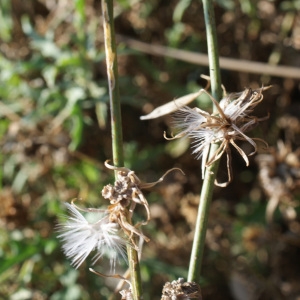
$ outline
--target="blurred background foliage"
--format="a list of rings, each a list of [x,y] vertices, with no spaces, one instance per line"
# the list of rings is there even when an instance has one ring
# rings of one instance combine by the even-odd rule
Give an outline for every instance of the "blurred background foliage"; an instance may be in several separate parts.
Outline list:
[[[63,203],[76,197],[83,198],[82,205],[103,206],[108,205],[101,197],[101,188],[113,179],[113,173],[103,168],[103,162],[111,157],[111,145],[107,88],[100,0],[1,0],[0,21],[0,133],[1,137],[0,284],[0,299],[108,299],[117,280],[108,280],[96,276],[88,271],[89,261],[76,271],[63,255],[54,228],[65,212]],[[208,68],[166,57],[144,54],[127,46],[126,39],[131,38],[153,45],[162,45],[199,53],[206,53],[206,40],[201,1],[179,0],[161,1],[115,0],[115,30],[122,38],[118,45],[120,84],[126,166],[134,170],[140,178],[146,181],[155,181],[170,167],[181,167],[187,176],[173,172],[156,188],[146,194],[151,207],[152,221],[144,231],[152,239],[144,248],[141,266],[146,299],[160,299],[163,284],[179,277],[186,278],[201,183],[199,162],[192,157],[188,140],[169,142],[163,139],[163,131],[167,131],[172,122],[171,116],[149,121],[140,121],[139,117],[151,111],[155,107],[185,94],[196,91],[206,85],[199,74],[209,74]],[[233,159],[234,181],[225,189],[216,188],[211,210],[203,269],[202,290],[204,299],[300,299],[300,225],[299,221],[300,139],[300,98],[299,79],[264,76],[262,70],[257,70],[257,74],[223,70],[222,74],[223,83],[228,92],[240,91],[244,88],[272,84],[272,89],[266,92],[264,102],[258,107],[257,114],[263,116],[270,112],[270,118],[253,131],[252,136],[264,138],[270,145],[270,149],[260,149],[261,154],[251,158],[251,166],[247,169],[238,154]],[[300,66],[300,1],[232,0],[221,1],[215,0],[215,8],[220,56],[298,67]],[[94,267],[102,273],[109,273],[109,265],[104,260]],[[211,102],[205,97],[196,101],[201,108],[209,109]],[[218,177],[226,177],[227,170],[222,161]],[[127,267],[121,264],[120,273]]]

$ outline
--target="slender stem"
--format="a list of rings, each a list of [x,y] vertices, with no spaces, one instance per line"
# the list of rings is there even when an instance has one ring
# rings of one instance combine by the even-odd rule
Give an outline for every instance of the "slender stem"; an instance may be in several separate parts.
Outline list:
[[[212,198],[215,179],[219,164],[219,161],[215,161],[210,167],[206,169],[205,176],[199,201],[199,205],[194,238],[190,261],[188,277],[188,281],[192,281],[199,282],[203,256],[207,226],[210,203]],[[222,95],[221,80],[219,64],[219,58],[217,44],[215,20],[213,8],[213,1],[209,0],[202,0],[203,4],[204,13],[206,28],[207,43],[209,63],[211,86],[211,94],[215,99],[220,100]],[[219,146],[215,144],[211,146],[210,153],[211,158]],[[213,111],[216,111],[215,106]]]
[[[219,161],[215,161],[206,171],[205,176],[202,187],[202,190],[200,195],[198,211],[195,229],[195,233],[194,237],[192,250],[191,254],[189,270],[188,277],[188,281],[194,281],[199,283],[203,256],[207,226],[210,204],[212,198],[213,192],[214,183],[216,176]],[[210,150],[213,154],[217,150],[218,146],[217,144],[213,144]]]
[[[107,71],[109,90],[110,100],[111,122],[112,145],[113,155],[113,161],[115,166],[123,166],[124,162],[123,153],[123,143],[122,130],[121,113],[120,102],[119,89],[117,57],[114,28],[113,9],[113,0],[102,0],[102,9],[103,19],[104,35],[105,45],[106,59]]]
[[[214,2],[210,0],[202,0],[203,4],[204,13],[206,29],[207,43],[207,47],[209,63],[210,76],[211,80],[211,93],[214,98],[220,100],[222,96],[221,79],[219,62],[219,58],[217,41],[217,37],[213,4]]]
[[[142,295],[142,284],[140,270],[138,254],[136,250],[130,246],[127,246],[127,250],[129,265],[131,279],[132,289],[133,299],[135,300],[139,300],[143,298]]]
[[[114,28],[113,9],[113,0],[102,0],[102,8],[103,20],[104,34],[106,58],[108,80],[110,100],[111,122],[112,147],[113,153],[113,161],[115,166],[124,166],[123,147],[122,127],[119,88],[118,80],[117,57]],[[132,247],[128,245],[127,250],[128,259],[130,272],[132,288],[133,299],[138,300],[142,298],[142,290],[141,279],[138,255],[137,251]],[[131,220],[127,221],[131,223]]]

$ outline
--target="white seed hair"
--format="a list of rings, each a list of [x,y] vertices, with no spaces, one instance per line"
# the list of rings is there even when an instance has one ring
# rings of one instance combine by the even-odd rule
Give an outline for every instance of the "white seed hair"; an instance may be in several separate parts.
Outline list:
[[[118,257],[120,255],[126,260],[125,248],[127,241],[120,233],[118,224],[109,222],[109,214],[102,210],[94,210],[86,213],[86,217],[77,209],[75,205],[67,203],[65,203],[70,215],[65,223],[58,225],[58,232],[61,233],[57,236],[63,243],[63,250],[66,256],[71,259],[73,267],[77,268],[81,265],[91,252],[96,251],[92,261],[93,265],[97,261],[104,255],[110,256],[111,267],[115,268],[115,264]],[[88,218],[95,220],[89,223]]]

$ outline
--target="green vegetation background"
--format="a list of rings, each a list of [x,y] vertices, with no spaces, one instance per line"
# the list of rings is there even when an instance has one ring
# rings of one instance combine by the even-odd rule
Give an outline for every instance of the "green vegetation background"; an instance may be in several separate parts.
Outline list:
[[[111,145],[106,74],[100,1],[2,0],[0,14],[0,134],[1,138],[0,245],[0,299],[22,300],[29,299],[108,299],[117,280],[100,278],[88,271],[89,260],[76,271],[62,253],[54,227],[63,219],[65,211],[63,203],[77,197],[83,199],[82,204],[97,207],[108,205],[101,196],[102,187],[113,180],[113,174],[102,165],[104,161],[111,158]],[[144,231],[152,239],[144,248],[141,267],[146,299],[160,299],[163,284],[179,277],[186,278],[199,193],[201,188],[200,163],[192,157],[188,141],[165,141],[162,132],[169,131],[173,121],[170,116],[150,121],[140,121],[139,117],[171,99],[196,91],[206,84],[199,74],[209,74],[207,67],[165,57],[150,55],[126,46],[129,37],[153,45],[162,45],[198,53],[206,53],[206,40],[201,1],[120,0],[115,3],[115,32],[123,37],[118,44],[119,66],[124,141],[125,165],[146,181],[155,181],[169,168],[180,166],[187,176],[171,173],[165,181],[146,195],[151,207],[152,220]],[[258,178],[259,168],[253,157],[249,168],[245,167],[242,159],[236,155],[233,160],[234,181],[225,189],[216,188],[209,224],[203,269],[202,290],[204,299],[255,299],[297,299],[300,295],[300,226],[298,214],[289,217],[289,206],[282,206],[275,214],[272,224],[266,224],[265,214],[268,197],[264,192]],[[299,1],[268,1],[229,0],[215,2],[219,47],[221,56],[298,67],[300,63],[300,28]],[[222,69],[222,81],[228,92],[242,91],[246,87],[259,87],[263,84],[272,84],[272,89],[258,109],[258,115],[272,114],[270,119],[254,130],[252,135],[266,139],[276,157],[276,145],[280,139],[294,151],[299,162],[299,129],[291,125],[299,120],[300,110],[299,80],[268,76],[263,76],[263,69],[253,74]],[[94,267],[102,273],[109,273],[109,262],[102,260]],[[210,109],[210,99],[202,97],[196,101],[202,109]],[[218,176],[226,178],[227,168],[221,165]],[[300,196],[295,188],[292,192],[295,207]],[[120,261],[120,274],[126,270],[126,265]],[[286,156],[275,161],[283,167]],[[299,171],[292,179],[299,185]]]

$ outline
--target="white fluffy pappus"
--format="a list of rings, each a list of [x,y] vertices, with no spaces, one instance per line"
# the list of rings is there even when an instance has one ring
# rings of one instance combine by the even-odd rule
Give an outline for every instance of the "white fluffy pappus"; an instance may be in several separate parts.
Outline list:
[[[173,138],[179,138],[185,136],[187,136],[193,139],[193,154],[196,154],[197,159],[202,158],[202,177],[204,180],[204,174],[209,152],[210,146],[213,143],[219,142],[223,139],[224,131],[219,130],[218,126],[214,127],[207,123],[211,118],[217,119],[208,113],[198,108],[191,108],[186,106],[179,109],[174,115],[174,126],[178,132]]]
[[[117,258],[120,254],[127,261],[125,248],[127,241],[122,235],[119,225],[116,223],[109,222],[109,214],[104,210],[91,209],[85,212],[86,217],[78,210],[74,204],[65,203],[70,215],[65,223],[59,224],[57,228],[59,233],[58,237],[62,242],[62,247],[66,256],[71,259],[73,267],[77,268],[81,265],[91,252],[95,251],[96,252],[93,258],[93,264],[105,255],[109,257],[111,265],[114,269]],[[89,219],[93,219],[90,223]]]

